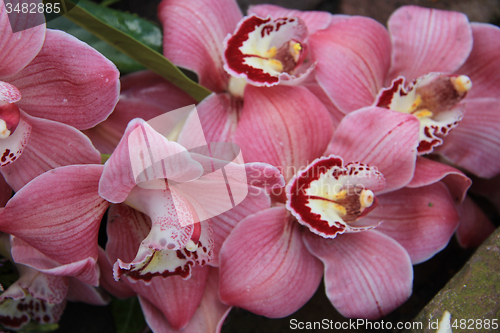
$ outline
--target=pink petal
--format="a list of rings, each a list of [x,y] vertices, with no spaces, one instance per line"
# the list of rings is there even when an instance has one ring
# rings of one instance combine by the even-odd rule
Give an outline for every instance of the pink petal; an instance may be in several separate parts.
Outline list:
[[[376,221],[385,221],[376,229],[393,238],[407,250],[414,265],[425,261],[444,248],[447,244],[458,226],[459,218],[455,208],[454,202],[444,184],[438,182],[428,186],[416,188],[406,188],[379,196],[379,206],[365,219],[372,219]]]
[[[181,331],[185,333],[219,333],[221,329],[224,320],[229,313],[230,307],[221,303],[218,297],[218,270],[213,267],[210,271],[204,294],[199,307],[187,326]],[[148,324],[154,332],[174,333],[179,331],[173,329],[160,311],[153,305],[142,297],[140,297],[141,306]]]
[[[8,203],[1,213],[0,226],[1,230],[17,237],[34,247],[51,259],[63,265],[79,261],[90,257],[97,261],[97,236],[100,222],[108,205],[97,193],[98,181],[102,172],[102,165],[91,165],[79,166],[75,165],[58,168],[41,175],[20,189]]]
[[[229,77],[224,70],[222,61],[223,47],[223,41],[226,35],[233,32],[242,16],[241,12],[235,1],[229,0],[200,0],[192,1],[188,4],[181,0],[164,0],[158,8],[159,18],[163,25],[163,36],[164,56],[178,66],[193,70],[198,76],[200,84],[215,92],[220,92],[225,90]]]
[[[89,137],[101,153],[111,154],[123,135],[127,125],[132,119],[139,117],[143,119],[148,120],[176,109],[195,103],[194,99],[178,88],[158,75],[150,71],[140,71],[126,76],[121,79],[121,88],[120,99],[114,111],[106,120],[95,127],[83,132]]]
[[[3,0],[0,0],[0,36],[2,36],[0,43],[0,79],[11,76],[17,73],[32,61],[42,47],[45,35],[45,25],[39,25],[35,27],[15,33],[12,32],[11,24],[16,27],[31,26],[29,20],[34,18],[29,15],[17,15],[13,12],[11,15],[7,15],[7,11]]]
[[[377,94],[384,84],[384,80],[390,64],[390,41],[389,36],[385,28],[373,19],[361,17],[352,17],[331,26],[327,30],[320,31],[310,37],[310,44],[312,56],[318,63],[316,69],[316,79],[336,107],[343,112],[347,113],[362,107],[372,105]]]
[[[233,229],[240,221],[249,216],[271,207],[271,203],[270,198],[263,190],[255,189],[250,189],[249,194],[244,201],[234,208],[224,213],[210,219],[213,228],[214,246],[213,260],[209,264],[215,266],[219,266],[219,253],[223,243]]]
[[[473,182],[470,179],[460,171],[450,166],[419,156],[417,159],[415,171],[413,178],[407,187],[412,188],[421,187],[433,184],[439,181],[443,181],[450,191],[453,198],[457,203],[461,203],[465,198],[467,191]]]
[[[300,228],[283,206],[265,210],[250,216],[240,222],[231,233],[222,247],[220,254],[220,296],[222,301],[227,304],[241,307],[257,314],[273,318],[286,316],[296,311],[310,299],[319,285],[322,275],[322,266],[318,260],[311,256],[302,243]]]
[[[66,297],[68,289],[68,280],[66,277],[56,276],[41,273],[34,269],[32,269],[16,264],[18,270],[20,275],[19,279],[17,282],[21,288],[28,290],[31,295],[32,296],[42,301],[54,304],[63,302]]]
[[[0,81],[0,101],[3,101],[9,103],[13,103],[18,102],[21,98],[21,92],[14,86],[6,82],[4,82]]]
[[[460,216],[460,223],[456,233],[457,240],[462,247],[467,248],[472,248],[477,247],[483,243],[495,230],[495,227],[492,223],[479,207],[467,196],[464,201],[457,209]]]
[[[118,100],[119,88],[119,72],[111,62],[88,45],[61,31],[55,30],[47,30],[45,41],[42,49],[35,59],[25,68],[8,81],[14,85],[22,92],[22,99],[17,103],[19,107],[34,116],[65,123],[80,129],[90,128],[107,118],[112,111]]]
[[[497,42],[500,38],[500,28],[491,24],[479,23],[471,23],[474,41],[472,51],[463,66],[456,70],[456,74],[466,74],[471,80],[474,86],[468,94],[468,98],[497,97],[500,95],[500,89],[498,83],[500,80],[500,58],[497,56],[500,52],[500,44]]]
[[[332,102],[321,86],[315,81],[313,82],[308,82],[302,85],[307,87],[323,104],[330,113],[332,120],[333,124],[333,128],[336,129],[341,121],[345,114],[338,109]]]
[[[123,202],[133,188],[139,183],[159,179],[169,178],[176,181],[185,181],[195,179],[201,176],[203,171],[200,165],[192,159],[184,148],[175,142],[169,141],[141,119],[135,119],[129,123],[124,135],[114,152],[105,164],[102,176],[99,185],[99,194],[107,200],[114,203]]]
[[[83,302],[89,304],[101,306],[108,304],[110,300],[109,296],[100,289],[84,283],[76,278],[69,278],[69,288],[67,296],[67,300],[74,302]]]
[[[340,156],[347,162],[360,162],[377,168],[382,173],[386,180],[386,188],[381,192],[389,192],[402,187],[409,183],[413,176],[416,158],[416,149],[418,145],[418,133],[420,124],[416,117],[398,112],[374,107],[368,107],[352,113],[344,117],[336,131],[325,155],[334,154]]]
[[[471,172],[480,177],[486,178],[490,178],[500,173],[500,131],[498,131],[500,124],[499,113],[500,115],[500,98],[475,98],[473,99],[466,99],[466,114],[458,126],[450,132],[443,145],[437,149],[437,152],[443,155],[453,163]]]
[[[314,95],[305,88],[301,87],[284,87],[278,86],[267,89],[247,86],[245,92],[245,101],[234,139],[241,149],[246,162],[264,162],[278,167],[284,176],[287,182],[297,170],[323,154],[330,140],[333,130],[331,119],[326,109]]]
[[[195,266],[193,269],[193,275],[189,280],[185,281],[179,276],[174,276],[166,278],[156,278],[152,280],[151,285],[147,286],[141,282],[129,285],[137,292],[142,305],[142,300],[145,299],[159,310],[167,320],[170,326],[176,330],[180,330],[186,327],[198,308],[202,299],[209,272],[209,267],[203,267]]]
[[[15,261],[34,268],[39,271],[48,274],[56,276],[66,276],[75,277],[86,283],[96,286],[98,285],[99,270],[96,266],[96,262],[95,258],[90,257],[67,264],[61,264],[51,259],[27,243],[16,237],[11,236],[12,251],[12,256]]]
[[[325,266],[325,284],[327,296],[338,311],[345,317],[354,318],[378,319],[388,314],[408,299],[412,292],[413,271],[410,259],[404,248],[391,238],[373,230],[360,233],[341,235],[335,239],[329,240],[321,238],[309,233],[303,238],[309,251],[323,262]]]
[[[431,72],[438,72],[453,73],[465,62],[472,48],[473,41],[471,28],[466,15],[462,13],[411,6],[404,6],[395,11],[389,19],[388,25],[391,36],[393,49],[392,56],[392,63],[390,74],[387,79],[388,82],[400,75],[404,76],[409,82],[418,77]]]
[[[248,15],[254,14],[262,18],[270,16],[274,19],[278,18],[289,17],[298,17],[302,19],[306,24],[309,34],[313,34],[315,31],[326,29],[332,22],[332,16],[330,13],[319,11],[302,11],[290,9],[285,8],[274,5],[269,5],[265,4],[263,5],[259,5],[251,6],[248,10]]]
[[[40,118],[30,116],[22,111],[22,119],[29,123],[32,127],[31,133],[26,146],[22,154],[15,162],[5,166],[0,169],[6,180],[13,189],[17,191],[31,180],[45,172],[57,167],[75,164],[100,164],[100,154],[93,146],[89,139],[79,131],[72,127],[64,124]]]
[[[118,298],[125,298],[132,297],[136,295],[134,291],[130,287],[129,288],[123,280],[115,281],[113,275],[113,268],[108,259],[106,252],[100,247],[99,248],[98,263],[100,268],[99,285],[108,292],[112,295]]]

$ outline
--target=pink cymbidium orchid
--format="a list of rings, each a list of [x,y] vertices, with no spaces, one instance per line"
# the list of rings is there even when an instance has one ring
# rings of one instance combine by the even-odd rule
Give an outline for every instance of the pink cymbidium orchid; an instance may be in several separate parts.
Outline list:
[[[164,31],[164,55],[176,65],[193,71],[198,75],[199,83],[214,92],[197,106],[201,122],[206,132],[208,142],[232,142],[236,130],[246,113],[253,112],[254,101],[261,101],[261,107],[272,108],[274,104],[282,104],[284,99],[292,96],[295,105],[287,111],[288,116],[295,119],[301,117],[302,109],[313,110],[323,107],[318,99],[305,88],[296,86],[311,77],[315,64],[311,61],[308,40],[315,34],[341,19],[326,12],[304,12],[267,5],[254,6],[249,9],[249,16],[244,18],[235,0],[211,1],[192,0],[188,6],[181,0],[163,0],[159,7],[159,15]],[[260,135],[257,128],[252,137]]]
[[[173,332],[183,329],[193,332],[215,331],[230,308],[217,300],[218,270],[207,265],[216,265],[221,244],[238,221],[249,215],[270,206],[270,196],[252,185],[270,187],[283,186],[284,182],[277,169],[262,163],[238,164],[233,161],[221,163],[221,159],[208,157],[225,155],[215,145],[209,144],[210,152],[198,149],[192,139],[185,144],[190,153],[181,144],[186,136],[182,131],[179,136],[179,143],[169,141],[144,121],[138,119],[131,121],[122,139],[105,165],[99,189],[101,195],[113,203],[108,215],[106,252],[101,253],[102,285],[116,296],[123,297],[137,294],[149,325],[156,332]],[[225,177],[221,188],[214,174],[223,170]],[[250,193],[241,197],[242,185],[247,189],[250,185]],[[231,199],[229,207],[225,201],[229,186]],[[134,171],[136,161],[141,161],[139,172]],[[144,146],[144,136],[148,140],[147,149],[136,149]],[[152,160],[140,155],[148,150]],[[196,142],[200,145],[207,144],[204,140]],[[207,314],[214,317],[207,320]]]
[[[35,251],[29,245],[14,237],[9,241],[9,235],[2,234],[0,239],[2,256],[12,261],[19,274],[19,279],[11,285],[0,296],[0,324],[6,328],[18,329],[31,321],[44,324],[51,323],[57,323],[65,307],[67,300],[84,302],[95,305],[106,305],[109,299],[99,290],[73,277],[53,275],[46,271],[42,272],[31,267],[15,263],[11,256],[11,244],[16,243],[17,251],[22,248],[26,251]]]
[[[353,17],[331,26],[311,36],[309,41],[314,59],[317,63],[316,78],[331,106],[345,114],[365,106],[372,105],[414,115],[420,121],[420,135],[419,154],[435,152],[443,156],[451,162],[481,177],[491,178],[500,172],[500,138],[497,130],[499,109],[498,97],[500,93],[498,82],[500,73],[498,63],[500,28],[487,24],[469,23],[467,17],[461,13],[405,5],[393,13],[388,22],[388,30],[370,18]]]
[[[18,27],[29,26],[28,15],[18,15],[14,12],[8,15],[3,0],[0,5],[0,170],[9,185],[16,191],[32,179],[46,171],[59,166],[74,164],[99,163],[100,157],[88,139],[77,130],[91,128],[108,117],[117,102],[119,86],[118,78],[119,74],[115,66],[91,47],[64,32],[46,29],[45,24],[13,33],[10,22]]]
[[[439,179],[454,177],[458,180],[453,194],[462,197],[470,184],[462,181],[463,175],[436,171],[433,182],[412,188],[407,187],[414,177],[417,154],[419,122],[414,116],[392,111],[382,112],[377,107],[369,107],[352,113],[344,117],[330,142],[332,129],[308,128],[312,122],[306,120],[293,126],[269,122],[261,123],[254,120],[263,117],[256,112],[248,115],[263,129],[258,140],[245,140],[245,131],[236,134],[236,141],[246,155],[247,160],[260,160],[284,168],[287,181],[286,198],[276,193],[274,206],[241,220],[223,244],[220,254],[220,294],[222,302],[270,317],[285,317],[297,310],[313,295],[324,275],[327,296],[340,313],[348,317],[376,319],[386,315],[405,301],[411,294],[413,273],[412,265],[426,260],[445,247],[458,225],[458,217],[450,191]],[[314,129],[314,135],[325,139],[319,147],[308,146],[302,134]],[[265,144],[285,131],[290,140],[281,145]],[[313,114],[320,119],[331,117],[324,109]],[[323,149],[324,155],[311,156],[311,148]]]

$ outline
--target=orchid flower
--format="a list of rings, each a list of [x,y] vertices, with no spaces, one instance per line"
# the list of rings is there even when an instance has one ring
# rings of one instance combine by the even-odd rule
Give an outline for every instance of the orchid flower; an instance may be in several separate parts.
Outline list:
[[[248,215],[270,206],[269,196],[254,186],[273,188],[283,186],[283,179],[277,169],[262,163],[239,164],[205,156],[192,139],[183,144],[183,137],[197,134],[180,132],[178,143],[166,139],[143,120],[135,119],[129,123],[124,136],[105,165],[99,187],[99,194],[114,204],[108,214],[107,234],[108,241],[101,265],[105,271],[103,285],[117,296],[130,296],[131,292],[138,294],[149,325],[156,331],[180,330],[188,325],[209,325],[201,314],[195,314],[199,305],[208,302],[203,311],[216,311],[219,317],[225,316],[229,308],[219,302],[213,287],[217,285],[217,270],[211,269],[206,265],[218,265],[218,253],[224,239],[238,221]],[[150,156],[164,156],[150,161],[136,149],[144,145],[143,133],[147,139]],[[219,185],[213,167],[223,169],[228,180]],[[135,160],[140,161],[139,166],[152,166],[144,172],[135,173]],[[231,189],[231,206],[223,203],[229,184]],[[251,191],[247,198],[239,195],[242,189],[250,187]],[[210,145],[210,154],[217,154],[217,145]],[[164,301],[178,298],[182,301]],[[210,289],[205,290],[205,285],[210,285]],[[111,262],[114,264],[111,276]],[[159,292],[166,297],[158,297]],[[194,315],[194,322],[189,321]],[[215,302],[220,305],[211,306]]]
[[[237,127],[247,113],[252,112],[248,105],[255,100],[266,101],[263,107],[271,107],[275,103],[280,104],[286,89],[291,89],[289,95],[296,95],[295,99],[303,108],[313,110],[321,102],[305,88],[295,86],[308,80],[315,69],[315,64],[311,59],[309,40],[320,31],[340,20],[343,16],[320,12],[304,12],[267,5],[251,7],[247,17],[243,16],[235,0],[202,0],[190,1],[189,6],[179,0],[163,0],[159,7],[159,18],[163,25],[164,39],[164,55],[176,65],[194,71],[198,76],[199,83],[214,92],[197,106],[203,128],[210,129],[206,134],[208,142],[232,142]],[[259,136],[257,129],[252,136]]]
[[[500,139],[498,130],[499,96],[498,81],[500,73],[498,62],[500,29],[490,24],[469,23],[465,14],[405,5],[394,12],[388,22],[388,31],[372,19],[352,16],[309,37],[313,57],[317,63],[316,78],[332,109],[344,114],[366,106],[373,105],[413,115],[420,121],[420,134],[419,155],[435,152],[451,162],[481,177],[491,178],[500,172]]]
[[[80,301],[96,305],[106,305],[108,301],[107,297],[97,289],[88,285],[73,277],[51,275],[49,271],[42,272],[28,266],[15,263],[10,254],[10,243],[18,243],[17,249],[22,248],[26,251],[36,251],[27,244],[14,237],[9,241],[9,235],[2,234],[0,238],[2,256],[12,261],[19,274],[19,279],[11,285],[0,296],[0,324],[6,328],[18,329],[31,321],[42,323],[57,323],[64,310],[67,301]]]
[[[386,315],[405,301],[411,294],[413,273],[412,265],[426,260],[445,247],[457,227],[458,217],[450,191],[441,179],[451,177],[456,185],[453,195],[464,196],[469,184],[464,175],[436,172],[432,183],[408,187],[414,177],[418,143],[419,121],[413,116],[393,111],[381,112],[379,108],[369,107],[345,116],[331,139],[332,127],[311,126],[319,120],[327,123],[330,116],[326,109],[318,110],[313,115],[293,124],[257,121],[262,115],[258,111],[246,114],[252,121],[247,124],[258,124],[262,135],[250,141],[243,128],[236,135],[235,141],[241,148],[248,160],[259,160],[284,168],[287,182],[286,197],[276,192],[274,206],[241,220],[223,244],[220,254],[220,295],[223,302],[269,317],[283,317],[295,312],[312,297],[324,275],[327,296],[339,312],[346,317],[376,319]],[[273,120],[285,108],[260,110]],[[283,145],[269,144],[276,136],[286,139]],[[321,138],[321,141],[305,141],[309,136]],[[312,155],[316,149],[322,149],[323,153]]]
[[[91,128],[108,117],[117,102],[119,86],[118,78],[119,74],[115,66],[91,47],[64,32],[46,29],[45,24],[13,33],[9,22],[18,27],[29,26],[29,16],[12,13],[8,15],[3,0],[0,1],[0,171],[9,185],[16,191],[32,179],[46,171],[59,166],[78,164],[99,163],[100,157],[88,138],[77,130]]]

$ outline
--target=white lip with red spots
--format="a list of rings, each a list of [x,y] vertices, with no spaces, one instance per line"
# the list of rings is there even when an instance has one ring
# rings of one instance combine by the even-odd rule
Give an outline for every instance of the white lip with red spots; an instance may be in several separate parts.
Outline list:
[[[225,70],[234,77],[243,78],[249,83],[256,86],[272,86],[278,84],[282,81],[293,80],[310,72],[311,66],[301,66],[307,54],[305,40],[308,35],[306,25],[300,18],[294,17],[273,19],[269,17],[264,19],[256,16],[250,16],[243,19],[239,24],[234,34],[227,37],[225,41],[224,64]]]
[[[385,180],[381,173],[374,168],[360,163],[349,163],[344,166],[343,158],[333,155],[322,157],[314,161],[304,170],[295,175],[287,186],[287,207],[301,224],[305,225],[313,232],[326,238],[333,238],[345,232],[357,232],[371,229],[381,224],[369,225],[363,225],[363,221],[357,221],[376,207],[377,201],[374,192],[382,190],[385,186]]]
[[[468,91],[472,88],[472,84],[469,78],[464,75],[446,75],[439,73],[431,73],[417,79],[407,87],[405,87],[405,78],[399,77],[393,81],[391,87],[383,89],[378,95],[375,104],[377,106],[401,112],[415,115],[420,120],[420,142],[418,148],[419,154],[424,154],[431,153],[435,147],[440,146],[443,142],[442,138],[448,134],[450,130],[457,126],[463,117],[465,110],[464,106],[458,103],[466,96]]]

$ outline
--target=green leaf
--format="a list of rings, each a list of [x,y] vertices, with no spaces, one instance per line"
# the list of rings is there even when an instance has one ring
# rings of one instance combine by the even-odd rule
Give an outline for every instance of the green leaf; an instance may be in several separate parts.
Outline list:
[[[132,297],[124,300],[113,299],[111,306],[113,315],[117,329],[116,333],[136,333],[143,329],[146,325],[139,302],[137,297]]]
[[[84,0],[80,0],[78,5],[64,15],[64,16],[113,46],[147,68],[158,74],[183,90],[199,102],[212,93],[202,86],[191,80],[160,53],[147,45],[145,41],[140,41],[127,33],[133,33],[135,26],[128,21],[124,21],[125,23],[118,28],[111,25],[113,23],[122,22],[113,15],[105,15],[97,17],[89,12],[89,10],[93,11],[97,6],[101,9],[112,10],[95,4],[91,4]],[[62,3],[62,8],[67,8],[72,2],[68,0],[47,0],[47,2],[56,3]]]
[[[129,73],[145,69],[146,68],[112,46],[81,27],[62,16],[47,23],[47,28],[61,30],[85,42],[94,48],[115,64],[121,73]]]
[[[39,324],[35,322],[30,322],[24,326],[19,330],[16,332],[21,333],[38,333],[51,332],[56,330],[60,327],[57,323],[47,324]]]
[[[101,2],[100,5],[103,6],[109,6],[113,4],[122,1],[120,0],[105,0]]]

